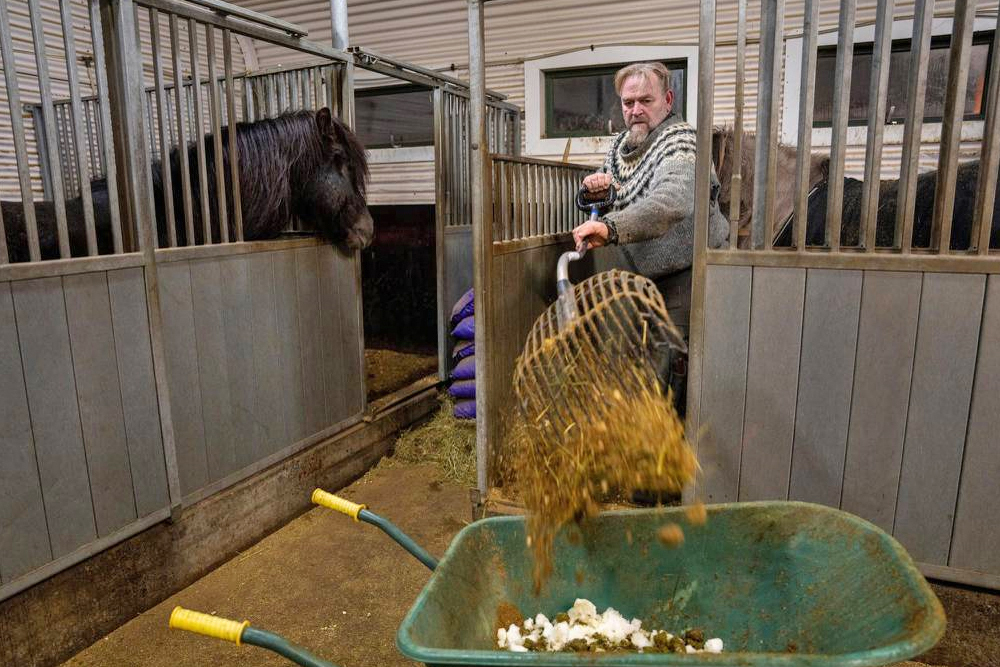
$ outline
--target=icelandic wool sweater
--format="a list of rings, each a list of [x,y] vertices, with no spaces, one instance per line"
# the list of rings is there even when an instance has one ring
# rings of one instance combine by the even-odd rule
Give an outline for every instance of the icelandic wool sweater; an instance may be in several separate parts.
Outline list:
[[[626,146],[627,130],[615,137],[601,171],[610,173],[617,191],[617,198],[612,210],[601,218],[608,226],[637,272],[653,280],[690,267],[693,258],[696,131],[688,124],[672,113],[653,130],[641,144],[633,148]],[[729,225],[718,206],[719,183],[713,168],[711,176],[711,202],[709,216],[709,247],[719,248],[728,238]]]

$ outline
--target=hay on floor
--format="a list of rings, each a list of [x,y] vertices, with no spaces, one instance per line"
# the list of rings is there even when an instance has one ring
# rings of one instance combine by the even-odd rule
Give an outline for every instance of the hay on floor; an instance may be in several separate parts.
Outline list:
[[[459,420],[453,416],[454,403],[447,394],[441,394],[441,408],[430,421],[406,431],[397,440],[393,454],[382,459],[377,468],[389,467],[417,463],[433,463],[439,468],[445,480],[472,487],[476,484],[476,429],[474,420]]]

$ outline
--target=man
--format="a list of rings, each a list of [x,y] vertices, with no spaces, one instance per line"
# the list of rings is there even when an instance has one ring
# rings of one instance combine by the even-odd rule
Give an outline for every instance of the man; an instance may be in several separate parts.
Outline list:
[[[621,99],[622,110],[627,129],[614,139],[601,171],[585,177],[583,185],[594,199],[601,199],[610,184],[614,184],[618,198],[612,209],[594,222],[588,221],[573,230],[574,240],[579,247],[585,238],[592,248],[617,243],[636,272],[657,282],[691,266],[693,250],[696,131],[673,112],[674,94],[670,86],[670,73],[662,63],[634,63],[616,72],[615,88]],[[728,223],[718,207],[719,184],[713,169],[709,229],[709,247],[720,247],[728,238]]]
[[[673,112],[674,94],[670,85],[670,73],[662,63],[634,63],[619,70],[615,77],[615,88],[621,98],[622,110],[627,129],[614,139],[601,171],[585,177],[583,185],[593,199],[604,199],[609,185],[614,184],[618,196],[612,209],[595,221],[585,222],[572,231],[578,248],[586,241],[592,247],[619,245],[630,269],[653,280],[663,294],[674,323],[686,334],[690,307],[690,269],[693,253],[696,131]],[[729,224],[718,207],[719,184],[713,168],[709,220],[709,246],[718,248],[727,240]],[[660,374],[674,390],[678,409],[683,415],[686,371],[686,358],[673,358]]]

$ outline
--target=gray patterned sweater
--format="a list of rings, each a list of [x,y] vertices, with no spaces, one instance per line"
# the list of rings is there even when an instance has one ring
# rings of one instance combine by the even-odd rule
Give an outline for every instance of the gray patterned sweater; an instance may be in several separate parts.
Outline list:
[[[630,150],[626,144],[627,131],[615,137],[601,171],[611,174],[618,195],[613,210],[601,217],[617,235],[617,241],[638,273],[654,279],[691,267],[693,251],[696,131],[676,115],[671,115],[652,131],[643,143]],[[717,248],[727,241],[729,224],[718,207],[719,183],[713,167],[709,219],[709,247]]]

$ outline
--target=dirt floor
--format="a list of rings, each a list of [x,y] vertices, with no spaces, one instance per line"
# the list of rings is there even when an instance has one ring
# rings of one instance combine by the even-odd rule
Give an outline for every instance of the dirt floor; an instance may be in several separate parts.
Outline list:
[[[365,355],[367,398],[370,402],[403,388],[420,379],[436,373],[438,369],[438,357],[434,354],[405,353],[387,349],[365,349]]]
[[[291,664],[262,649],[226,643],[167,629],[170,610],[177,605],[238,619],[249,619],[256,626],[276,632],[343,667],[410,665],[395,649],[395,630],[429,576],[429,571],[375,529],[319,507],[298,518],[199,581],[135,619],[64,664],[71,667],[282,666]],[[376,469],[340,493],[387,516],[438,557],[471,516],[468,489],[443,480],[438,469],[427,465],[402,465]],[[991,667],[1000,665],[1000,596],[952,587],[934,586],[949,616],[949,628],[944,640],[922,660],[939,667]],[[908,667],[922,667],[923,663],[903,663]]]

